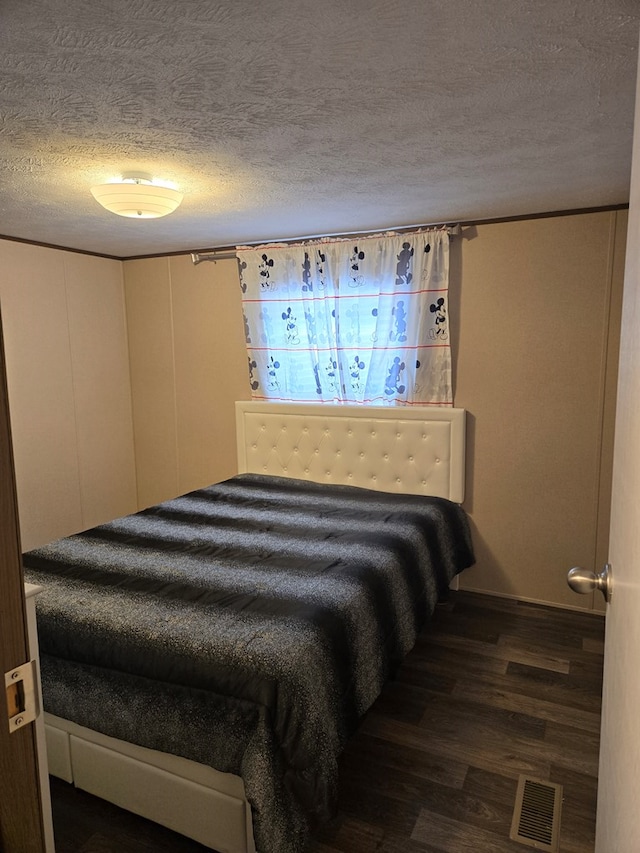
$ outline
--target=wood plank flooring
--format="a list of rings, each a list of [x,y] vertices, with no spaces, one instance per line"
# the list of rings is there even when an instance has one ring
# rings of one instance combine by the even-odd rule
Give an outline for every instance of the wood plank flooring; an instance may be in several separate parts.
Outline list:
[[[508,840],[518,775],[524,773],[564,785],[560,853],[593,853],[596,804],[604,618],[470,593],[452,593],[450,601],[438,607],[433,619],[406,660],[396,680],[388,684],[347,747],[341,761],[341,787],[338,818],[312,841],[308,853],[524,853],[532,849]],[[205,853],[203,847],[55,780],[51,779],[57,853]]]

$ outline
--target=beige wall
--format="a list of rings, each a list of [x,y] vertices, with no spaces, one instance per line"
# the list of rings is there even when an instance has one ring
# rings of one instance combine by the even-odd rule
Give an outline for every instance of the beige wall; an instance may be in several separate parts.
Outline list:
[[[131,402],[121,263],[114,261],[0,239],[0,304],[4,333],[22,543],[26,550],[136,509]]]
[[[471,514],[478,565],[461,577],[461,587],[578,607],[601,606],[599,600],[575,595],[566,585],[566,572],[573,564],[598,569],[606,559],[611,471],[611,445],[626,212],[609,212],[477,226],[457,246],[457,268],[452,287],[459,288],[455,404],[469,410],[469,471],[467,509]]]
[[[235,418],[234,401],[249,397],[248,375],[240,292],[236,260],[226,260],[194,266],[189,255],[124,262],[124,271],[129,337],[139,507],[143,507],[231,476],[236,472]]]
[[[621,292],[626,212],[605,212],[468,227],[453,244],[451,313],[454,318],[456,404],[469,410],[469,463],[466,507],[471,517],[478,558],[477,566],[462,577],[461,587],[574,607],[601,608],[598,598],[576,596],[565,583],[570,566],[599,567],[606,559],[619,299]],[[235,469],[234,400],[249,396],[238,277],[234,260],[194,265],[187,256],[125,262],[140,506],[233,474]]]
[[[7,242],[0,243],[4,273],[0,293],[5,329],[23,535],[31,545],[233,475],[236,469],[234,401],[250,396],[237,265],[233,259],[193,266],[189,256],[118,262]],[[574,564],[597,569],[606,561],[618,334],[627,212],[605,212],[468,227],[453,243],[451,297],[456,404],[469,410],[467,501],[478,557],[477,565],[462,577],[461,587],[568,606],[602,609],[598,598],[577,596],[566,586],[566,571]],[[132,497],[134,445],[137,498]],[[128,396],[130,387],[133,401],[133,440]],[[122,270],[126,303],[126,334],[122,297]]]

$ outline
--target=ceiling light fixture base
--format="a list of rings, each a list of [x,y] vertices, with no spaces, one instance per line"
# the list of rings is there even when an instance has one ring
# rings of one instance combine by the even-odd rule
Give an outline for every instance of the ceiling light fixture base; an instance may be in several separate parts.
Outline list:
[[[106,210],[121,216],[137,219],[159,218],[175,211],[182,201],[184,195],[173,188],[153,180],[152,176],[146,172],[124,172],[120,181],[98,185],[91,188],[92,195]]]

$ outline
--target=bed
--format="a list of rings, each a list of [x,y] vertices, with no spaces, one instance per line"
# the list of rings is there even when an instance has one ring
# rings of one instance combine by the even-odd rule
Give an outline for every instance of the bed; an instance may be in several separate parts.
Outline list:
[[[335,806],[338,757],[343,745],[411,647],[438,599],[473,558],[467,519],[459,505],[464,497],[465,411],[455,408],[390,409],[244,402],[236,404],[239,475],[23,555],[26,579],[43,587],[37,606],[49,772],[79,787],[180,832],[221,853],[300,853],[314,828],[331,818]]]

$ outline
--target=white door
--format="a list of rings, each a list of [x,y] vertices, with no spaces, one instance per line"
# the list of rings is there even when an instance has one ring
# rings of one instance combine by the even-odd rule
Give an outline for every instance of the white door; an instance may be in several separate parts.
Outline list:
[[[596,853],[640,853],[640,479],[640,85],[636,94],[635,127],[623,309],[614,459],[610,556],[613,578],[613,598],[607,609],[606,626],[602,732],[599,773]]]

